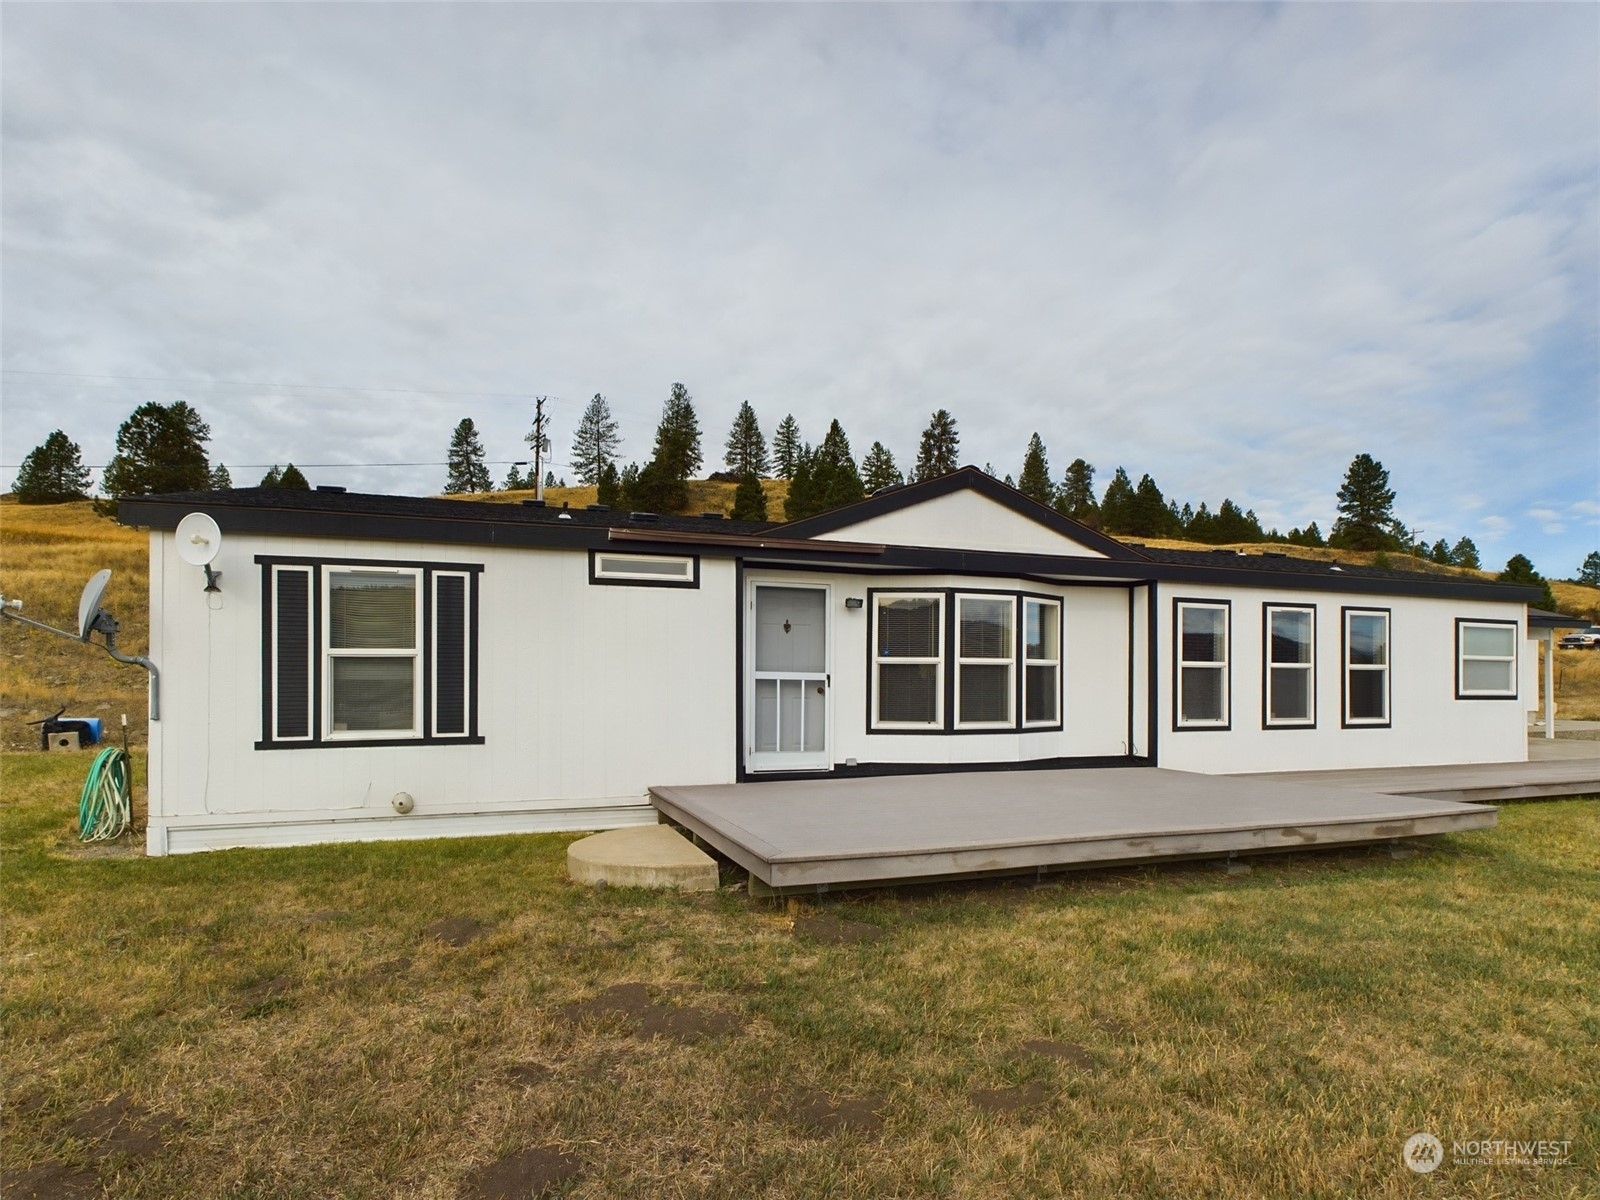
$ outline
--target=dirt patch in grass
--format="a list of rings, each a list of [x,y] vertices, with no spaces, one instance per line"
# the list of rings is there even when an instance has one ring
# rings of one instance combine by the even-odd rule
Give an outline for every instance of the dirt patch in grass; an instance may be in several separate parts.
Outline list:
[[[555,1070],[546,1064],[535,1062],[522,1062],[508,1065],[503,1071],[504,1079],[513,1085],[524,1088],[530,1088],[543,1083],[553,1076]]]
[[[843,919],[831,914],[817,914],[795,918],[793,929],[794,935],[827,945],[872,943],[882,940],[886,935],[886,931],[880,927],[869,923]]]
[[[1041,1107],[1049,1101],[1051,1094],[1048,1088],[1040,1083],[1030,1083],[1017,1086],[973,1091],[968,1096],[973,1105],[989,1113],[998,1114],[1022,1112]]]
[[[295,981],[288,976],[280,975],[243,988],[235,999],[232,1006],[237,1015],[247,1017],[260,1016],[286,1005]]]
[[[453,917],[436,920],[425,928],[424,933],[452,947],[463,947],[487,932],[487,927],[472,917]]]
[[[1072,1066],[1085,1070],[1092,1070],[1096,1065],[1094,1057],[1084,1048],[1078,1045],[1046,1039],[1034,1039],[1023,1042],[1022,1049],[1025,1053],[1064,1062]]]
[[[464,1200],[528,1200],[550,1194],[563,1184],[577,1177],[582,1169],[579,1161],[554,1146],[542,1146],[529,1148],[478,1168],[468,1175],[460,1192]]]
[[[647,986],[641,983],[625,983],[612,986],[591,999],[562,1006],[561,1012],[569,1020],[576,1022],[595,1021],[619,1018],[631,1024],[640,1037],[664,1037],[686,1043],[694,1043],[708,1037],[735,1034],[743,1028],[744,1019],[736,1014],[706,1009],[691,1005],[669,1005],[656,1002]]]
[[[809,1089],[773,1099],[772,1103],[791,1120],[813,1134],[825,1136],[844,1131],[868,1134],[881,1130],[883,1122],[879,1111],[888,1104],[885,1096],[873,1094],[859,1097],[835,1099],[821,1090]]]
[[[101,1195],[101,1182],[94,1172],[52,1161],[24,1169],[0,1171],[0,1195],[7,1200],[76,1200]]]
[[[90,1153],[98,1157],[117,1155],[140,1157],[157,1152],[165,1146],[167,1132],[175,1124],[170,1118],[159,1115],[133,1102],[129,1096],[123,1094],[91,1107],[69,1122],[65,1129],[66,1134],[88,1143]]]

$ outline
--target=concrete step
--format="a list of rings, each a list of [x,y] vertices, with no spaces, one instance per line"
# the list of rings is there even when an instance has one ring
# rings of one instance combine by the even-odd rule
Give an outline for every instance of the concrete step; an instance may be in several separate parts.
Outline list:
[[[714,860],[669,826],[659,824],[612,830],[587,837],[568,846],[567,871],[574,883],[691,891],[715,891],[718,885],[718,869]]]

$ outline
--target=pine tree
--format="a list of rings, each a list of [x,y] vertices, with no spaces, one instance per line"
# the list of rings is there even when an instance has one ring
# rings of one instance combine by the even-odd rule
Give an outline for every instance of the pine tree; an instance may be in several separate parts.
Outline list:
[[[291,461],[284,467],[278,486],[283,489],[294,490],[310,490],[309,482],[303,474]]]
[[[1451,565],[1451,553],[1448,541],[1442,538],[1435,542],[1429,551],[1428,557],[1431,562],[1438,565]]]
[[[614,461],[621,445],[618,422],[612,417],[607,399],[597,392],[589,402],[577,427],[571,449],[571,464],[580,483],[586,485],[596,485],[605,466]]]
[[[597,503],[613,508],[617,507],[620,502],[621,480],[616,464],[612,461],[605,464],[597,483]]]
[[[274,464],[264,475],[257,486],[261,488],[281,488],[282,472],[278,465]]]
[[[86,498],[90,487],[89,471],[81,463],[81,449],[60,430],[55,430],[23,460],[13,484],[13,492],[18,502],[24,504],[41,504],[58,503]]]
[[[834,419],[812,462],[814,497],[814,511],[822,512],[861,500],[866,494],[864,485],[853,457],[848,439],[839,421]]]
[[[796,521],[809,516],[820,510],[816,505],[813,478],[814,453],[809,445],[803,445],[796,454],[790,485],[785,501],[785,521]]]
[[[1600,549],[1589,553],[1585,558],[1579,571],[1576,582],[1583,585],[1593,587],[1600,587]]]
[[[1074,460],[1067,468],[1055,496],[1054,503],[1058,512],[1070,518],[1089,525],[1098,525],[1101,519],[1100,505],[1096,501],[1093,487],[1094,467],[1081,457]]]
[[[1481,569],[1481,560],[1475,543],[1469,537],[1463,536],[1452,548],[1450,554],[1451,565],[1476,570]]]
[[[165,406],[152,401],[138,407],[118,429],[115,454],[107,466],[102,486],[109,495],[119,498],[130,496],[208,490],[210,473],[204,445],[211,439],[209,427],[185,401],[177,401]]]
[[[921,436],[913,478],[914,482],[922,482],[954,472],[959,466],[959,435],[954,417],[945,409],[941,408],[932,414],[929,424]]]
[[[767,475],[768,467],[767,447],[755,412],[749,402],[742,402],[734,420],[725,447],[725,466],[742,478],[753,473],[758,479]]]
[[[508,491],[525,490],[528,485],[521,473],[517,464],[513,463],[510,467],[502,486],[502,490]]]
[[[553,471],[547,471],[544,485],[547,490],[556,486],[556,478]]]
[[[444,490],[446,494],[477,493],[493,491],[492,478],[485,462],[485,450],[472,418],[463,418],[454,429],[447,453],[447,479]]]
[[[888,487],[899,486],[904,482],[902,475],[895,462],[892,453],[879,441],[875,441],[862,464],[862,475],[864,488],[869,494]]]
[[[1542,589],[1542,597],[1536,605],[1548,611],[1554,610],[1557,605],[1548,581],[1534,568],[1534,564],[1524,555],[1516,554],[1508,561],[1504,570],[1496,577],[1498,581],[1518,584]]]
[[[731,517],[737,520],[766,521],[767,517],[767,507],[765,495],[759,478],[753,471],[742,476],[735,493]]]
[[[1125,469],[1119,466],[1100,503],[1101,516],[1104,529],[1110,533],[1132,533],[1133,510],[1135,495],[1133,485]]]
[[[1054,498],[1054,487],[1051,479],[1045,447],[1039,435],[1036,431],[1029,441],[1016,490],[1041,504],[1050,505]]]
[[[232,490],[231,476],[224,464],[220,463],[210,471],[209,485],[211,490]]]
[[[699,470],[702,464],[701,431],[690,395],[682,383],[674,383],[657,429],[653,459],[659,466],[663,478],[683,484]]]
[[[774,435],[772,446],[775,470],[780,478],[792,479],[801,454],[802,446],[798,424],[792,414],[788,414],[780,423]]]
[[[617,483],[616,506],[622,508],[641,512],[633,506],[639,483],[640,469],[637,464],[630,463],[620,471]]]
[[[1353,459],[1337,495],[1339,515],[1329,539],[1329,544],[1341,548],[1360,550],[1384,550],[1400,548],[1393,508],[1395,493],[1390,489],[1388,472],[1369,454],[1362,453]]]
[[[1136,536],[1159,537],[1167,535],[1171,530],[1173,520],[1160,489],[1149,474],[1145,472],[1136,488],[1129,512],[1129,527],[1128,532]]]

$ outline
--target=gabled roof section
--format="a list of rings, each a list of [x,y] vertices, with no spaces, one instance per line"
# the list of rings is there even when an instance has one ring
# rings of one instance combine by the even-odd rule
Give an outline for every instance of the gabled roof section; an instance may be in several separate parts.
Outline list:
[[[829,540],[838,538],[942,549],[1019,552],[1097,558],[1129,562],[1147,561],[1140,552],[1083,524],[1063,516],[970,465],[938,478],[879,492],[855,504],[781,526],[775,532],[784,537]]]

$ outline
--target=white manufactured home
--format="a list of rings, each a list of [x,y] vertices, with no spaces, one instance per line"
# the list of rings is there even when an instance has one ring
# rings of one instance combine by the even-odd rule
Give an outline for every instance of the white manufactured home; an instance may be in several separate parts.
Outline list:
[[[1279,555],[1160,550],[1123,544],[1063,517],[972,468],[790,525],[312,491],[242,490],[126,500],[120,519],[151,530],[151,657],[161,666],[161,718],[150,725],[149,852],[161,854],[230,846],[604,828],[658,820],[648,789],[764,781],[1049,768],[1167,768],[1212,774],[1525,760],[1527,707],[1534,703],[1524,588],[1338,565]],[[178,553],[175,528],[191,512],[207,513],[222,530],[216,589]]]

